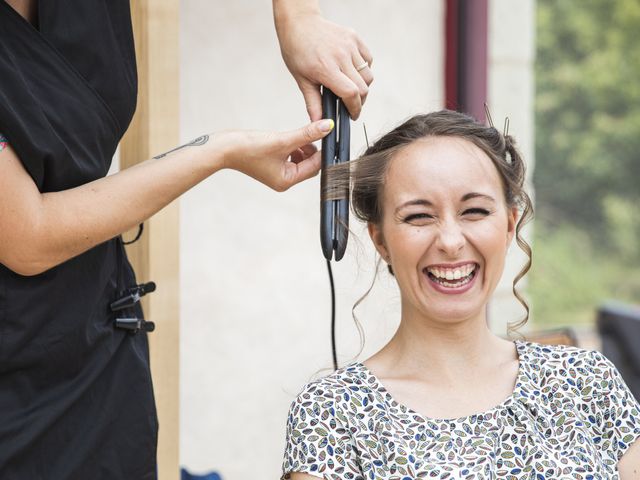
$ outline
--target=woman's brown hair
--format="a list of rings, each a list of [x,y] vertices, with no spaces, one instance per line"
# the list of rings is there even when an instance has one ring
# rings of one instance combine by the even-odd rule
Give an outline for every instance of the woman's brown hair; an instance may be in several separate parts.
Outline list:
[[[509,334],[521,327],[527,322],[529,315],[529,306],[515,286],[529,270],[532,262],[531,248],[521,235],[521,228],[533,217],[533,205],[524,188],[526,172],[525,165],[512,137],[500,132],[492,126],[485,126],[466,114],[448,110],[436,112],[414,116],[380,138],[357,159],[345,164],[334,166],[323,173],[325,177],[323,194],[326,199],[336,199],[344,197],[346,191],[351,191],[351,205],[355,216],[363,222],[379,224],[382,218],[382,196],[386,175],[391,160],[399,150],[419,139],[442,136],[460,138],[471,142],[483,151],[491,160],[498,172],[502,182],[506,204],[509,208],[516,207],[522,211],[516,226],[515,241],[528,257],[528,261],[513,281],[513,293],[526,310],[526,315],[522,320],[508,327]],[[356,304],[362,302],[362,297]]]

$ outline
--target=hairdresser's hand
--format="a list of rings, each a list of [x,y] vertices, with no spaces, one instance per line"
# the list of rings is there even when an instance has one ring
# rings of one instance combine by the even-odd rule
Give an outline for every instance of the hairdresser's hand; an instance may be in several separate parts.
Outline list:
[[[328,134],[334,126],[332,120],[320,120],[297,130],[286,132],[269,132],[233,131],[216,134],[217,140],[224,145],[224,167],[239,171],[257,180],[275,190],[281,192],[302,181],[315,176],[319,171],[321,164],[321,153],[311,142],[319,140]]]
[[[368,86],[373,82],[373,75],[370,67],[373,59],[367,47],[354,31],[325,20],[316,8],[311,8],[310,2],[298,0],[274,0],[274,18],[283,58],[303,94],[308,114],[312,121],[320,119],[322,115],[320,85],[326,86],[342,99],[354,120],[358,118],[368,93]]]

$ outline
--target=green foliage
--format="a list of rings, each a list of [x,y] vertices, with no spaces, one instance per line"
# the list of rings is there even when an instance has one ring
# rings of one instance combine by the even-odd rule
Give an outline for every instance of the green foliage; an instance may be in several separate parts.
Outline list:
[[[592,320],[594,306],[607,296],[637,302],[640,298],[640,280],[632,278],[640,268],[640,209],[640,42],[636,41],[640,18],[640,3],[636,0],[537,0],[536,116],[536,166],[534,174],[536,193],[537,221],[534,248],[538,270],[533,272],[531,286],[537,320],[554,317],[561,323],[568,322],[553,312],[571,311],[577,322]]]
[[[598,306],[610,298],[626,302],[638,301],[640,290],[640,269],[629,268],[626,263],[602,250],[589,234],[570,226],[549,229],[537,224],[533,266],[529,274],[529,292],[531,297],[534,317],[537,324],[546,326],[590,323],[595,320],[595,313]]]

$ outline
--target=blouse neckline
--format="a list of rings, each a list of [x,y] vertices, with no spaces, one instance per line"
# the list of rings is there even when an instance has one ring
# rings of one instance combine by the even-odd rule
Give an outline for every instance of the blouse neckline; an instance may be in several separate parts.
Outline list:
[[[468,415],[450,418],[438,418],[428,417],[395,400],[383,384],[369,368],[359,361],[353,364],[358,367],[364,375],[368,376],[370,380],[367,384],[372,388],[376,390],[383,395],[389,405],[399,410],[404,414],[408,414],[414,417],[423,423],[432,422],[451,422],[455,423],[472,422],[472,423],[480,417],[484,418],[490,416],[496,411],[507,407],[513,403],[518,395],[522,384],[526,381],[524,362],[524,350],[526,342],[517,339],[512,342],[515,344],[518,358],[518,369],[515,384],[512,393],[500,403],[486,410]]]

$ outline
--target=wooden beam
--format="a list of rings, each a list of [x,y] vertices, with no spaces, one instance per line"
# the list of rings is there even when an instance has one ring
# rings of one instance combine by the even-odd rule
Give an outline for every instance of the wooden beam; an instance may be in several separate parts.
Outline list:
[[[445,108],[455,109],[469,114],[482,123],[485,116],[484,106],[487,98],[488,70],[488,0],[447,0],[445,20]]]
[[[142,300],[146,318],[156,323],[156,330],[149,335],[151,366],[160,427],[158,449],[158,477],[166,480],[179,478],[179,208],[177,200],[145,223],[144,233],[138,242],[128,247],[128,254],[139,282],[154,280],[157,284],[157,291]],[[122,170],[178,145],[179,136],[179,0],[132,0],[131,6],[138,65],[139,90],[136,114],[121,145],[120,163]]]
[[[459,25],[458,0],[447,0],[446,4],[445,23],[445,103],[444,108],[454,110],[459,109],[458,82],[458,70],[459,56],[458,52],[459,48],[458,42],[459,36],[458,29]]]

